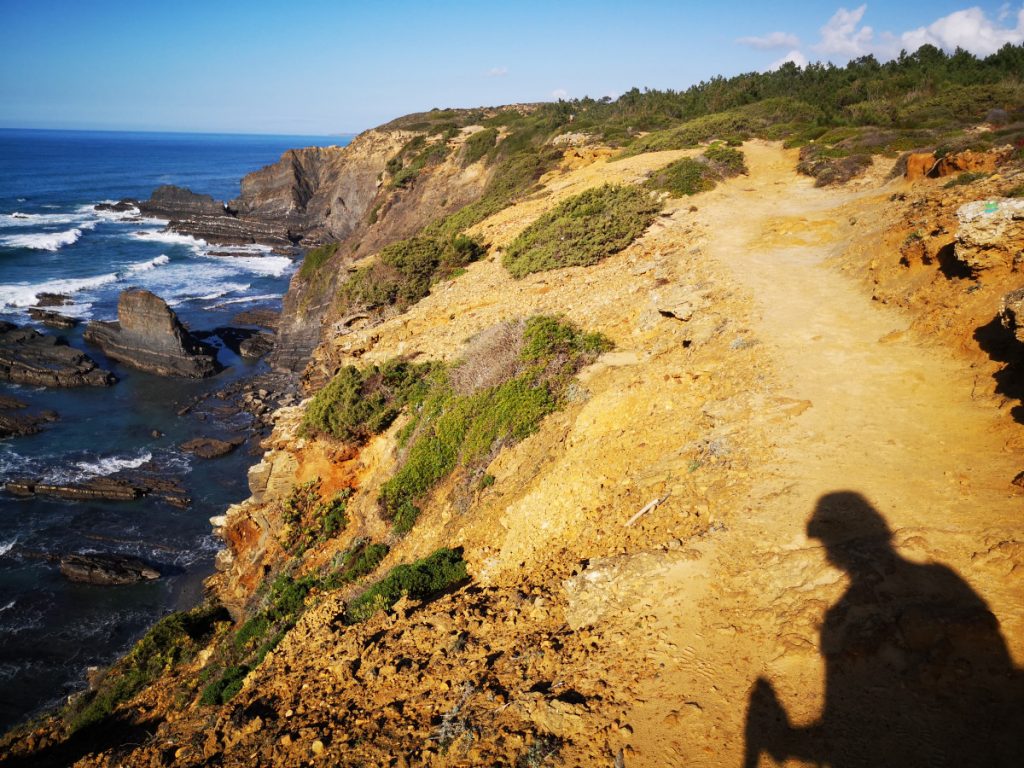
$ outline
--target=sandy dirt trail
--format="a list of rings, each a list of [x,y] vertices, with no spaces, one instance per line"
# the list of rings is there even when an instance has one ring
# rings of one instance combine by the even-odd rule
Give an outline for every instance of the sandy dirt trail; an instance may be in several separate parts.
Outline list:
[[[821,496],[840,491],[858,492],[881,514],[904,563],[944,563],[988,604],[1019,668],[1024,658],[1024,594],[1019,577],[1022,555],[1021,501],[1008,483],[1020,468],[1020,457],[1006,446],[1016,426],[1004,423],[990,405],[972,400],[973,376],[965,362],[908,332],[906,318],[871,301],[862,288],[825,262],[857,230],[850,217],[867,216],[881,198],[853,191],[824,192],[794,173],[794,156],[774,146],[754,143],[745,148],[751,176],[703,197],[699,215],[709,234],[704,253],[720,263],[753,300],[753,327],[777,371],[771,394],[794,401],[794,417],[775,427],[773,456],[746,511],[732,511],[723,530],[697,544],[698,558],[678,564],[649,587],[655,601],[653,631],[665,633],[674,651],[662,657],[661,673],[645,682],[631,720],[636,731],[627,765],[742,765],[747,702],[756,679],[769,680],[794,725],[816,722],[825,704],[826,668],[821,651],[823,620],[851,583],[848,574],[828,561],[821,540],[807,536],[807,525]],[[871,710],[873,695],[886,696],[885,688],[871,692],[868,680],[857,705]],[[835,765],[852,764],[832,755]]]

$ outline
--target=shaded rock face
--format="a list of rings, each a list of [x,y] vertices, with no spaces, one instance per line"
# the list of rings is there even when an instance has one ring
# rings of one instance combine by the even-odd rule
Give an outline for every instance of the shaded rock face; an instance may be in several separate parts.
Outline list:
[[[165,302],[153,293],[142,289],[122,291],[118,305],[118,321],[111,323],[94,321],[88,325],[84,334],[86,341],[100,346],[106,355],[138,369],[159,375],[198,378],[211,376],[223,369],[217,359],[216,349],[196,339],[188,332]]]
[[[997,198],[992,200],[973,201],[962,206],[956,211],[959,224],[954,251],[957,259],[972,270],[978,271],[997,266],[1014,266],[1024,259],[1024,199]]]
[[[29,328],[21,328],[8,322],[0,322],[0,380],[35,386],[55,387],[110,386],[118,381],[114,375],[98,367],[92,359],[82,352],[69,346],[63,339],[38,332]]]
[[[254,335],[242,341],[239,346],[239,353],[243,358],[250,359],[259,359],[271,352],[274,346],[274,337],[270,334],[262,332]]]
[[[984,152],[977,152],[970,150],[946,154],[939,158],[932,152],[910,154],[907,158],[905,176],[906,180],[916,180],[926,178],[938,178],[965,172],[994,172],[998,166],[1010,158],[1013,151],[1012,145]]]
[[[1013,333],[1018,341],[1024,344],[1024,288],[1020,288],[1007,294],[1003,297],[999,311],[999,319],[1004,328]]]
[[[182,450],[206,459],[217,458],[229,454],[245,441],[241,438],[233,438],[229,440],[221,440],[216,438],[200,437],[187,441],[180,446]]]
[[[137,207],[145,215],[176,219],[196,215],[205,215],[220,216],[225,214],[225,206],[209,195],[195,193],[188,189],[171,185],[163,185],[154,190],[149,200],[140,202]]]
[[[176,480],[161,477],[146,471],[123,471],[110,475],[90,478],[80,483],[52,483],[36,479],[12,479],[5,484],[5,490],[12,495],[22,497],[42,496],[81,501],[131,501],[144,497],[150,497],[184,509],[192,502],[186,491]]]
[[[158,579],[161,574],[154,568],[135,558],[113,554],[82,554],[80,555],[66,555],[60,559],[60,571],[69,581],[99,585],[116,585],[129,584]]]

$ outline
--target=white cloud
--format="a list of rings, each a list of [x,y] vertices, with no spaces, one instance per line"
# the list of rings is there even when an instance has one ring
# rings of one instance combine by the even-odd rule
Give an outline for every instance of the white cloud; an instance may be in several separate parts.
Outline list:
[[[551,96],[556,99],[564,99],[568,97],[568,92],[564,89],[560,88],[552,91]]]
[[[738,38],[735,43],[761,50],[767,50],[779,48],[797,48],[800,44],[799,38],[793,34],[779,31],[777,32],[772,32],[762,36],[749,36]]]
[[[507,75],[509,71],[507,66],[497,66],[499,67],[494,67],[487,71],[487,77],[502,77]]]
[[[859,26],[868,6],[864,4],[851,11],[841,6],[821,29],[821,41],[814,46],[815,50],[826,55],[833,54],[852,57],[862,56],[871,52],[874,31],[870,26]]]
[[[1007,43],[1018,44],[1024,42],[1024,8],[1017,11],[1015,28],[1003,26],[999,23],[1010,17],[1010,11],[1005,5],[1000,11],[997,22],[990,20],[982,9],[974,7],[952,13],[935,21],[930,25],[903,33],[900,38],[902,46],[910,53],[925,44],[930,44],[948,51],[954,51],[958,46],[980,56],[990,55]]]
[[[769,66],[769,70],[773,70],[777,69],[787,62],[791,62],[795,64],[799,67],[804,67],[808,64],[808,60],[802,52],[796,49],[792,50],[783,57],[774,62]]]

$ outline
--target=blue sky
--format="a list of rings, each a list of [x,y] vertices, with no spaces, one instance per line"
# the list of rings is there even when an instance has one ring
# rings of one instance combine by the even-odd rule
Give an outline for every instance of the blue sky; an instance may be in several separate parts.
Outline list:
[[[517,2],[501,3],[429,2],[356,3],[294,0],[290,3],[224,0],[152,2],[0,0],[0,127],[26,127],[313,134],[356,132],[409,112],[448,106],[468,107],[569,97],[616,95],[633,86],[680,89],[715,75],[767,69],[784,60],[841,62],[869,52],[885,59],[927,41],[951,49],[958,44],[982,55],[1005,42],[1024,42],[1024,12],[1019,4],[905,0],[899,3],[778,2],[759,4],[720,2]]]

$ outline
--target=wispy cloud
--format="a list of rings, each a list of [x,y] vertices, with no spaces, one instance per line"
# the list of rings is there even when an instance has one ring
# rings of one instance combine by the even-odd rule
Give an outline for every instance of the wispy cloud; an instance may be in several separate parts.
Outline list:
[[[955,12],[939,19],[927,26],[906,32],[901,35],[902,47],[912,52],[926,43],[949,51],[960,47],[975,54],[985,56],[993,53],[1006,44],[1019,44],[1024,42],[1024,8],[1019,9],[1016,15],[1014,27],[1007,27],[999,23],[1011,18],[1010,10],[1003,6],[996,21],[990,20],[982,9],[975,7]]]
[[[827,55],[837,55],[853,57],[863,56],[870,52],[874,33],[870,26],[860,24],[868,6],[864,4],[852,10],[840,7],[824,26],[820,29],[821,41],[813,46],[814,50]]]
[[[795,64],[799,67],[804,67],[809,63],[807,57],[800,51],[796,49],[792,50],[783,57],[772,63],[769,68],[771,70],[777,69],[786,63],[791,62]]]
[[[870,54],[884,60],[895,58],[902,49],[911,53],[927,43],[951,53],[959,47],[979,56],[990,55],[1006,44],[1024,44],[1024,5],[1014,9],[1005,2],[992,18],[979,6],[953,12],[926,25],[900,33],[885,31],[878,34],[864,21],[868,8],[865,3],[852,9],[840,7],[820,29],[820,39],[809,48],[824,59],[839,63]],[[787,54],[770,65],[769,69],[775,69],[790,61],[804,67],[809,59],[797,45],[790,46],[786,43],[787,33],[774,32],[765,35],[739,38],[736,43],[767,51],[774,47],[792,47]]]
[[[797,48],[800,44],[799,38],[796,35],[789,33],[778,31],[761,36],[751,36],[741,37],[736,40],[736,43],[760,50],[769,50],[781,48]]]
[[[497,66],[488,70],[487,75],[489,77],[501,77],[506,76],[509,72],[508,66]]]
[[[559,99],[564,99],[568,97],[568,93],[565,89],[559,88],[552,91],[551,94],[552,98]]]

